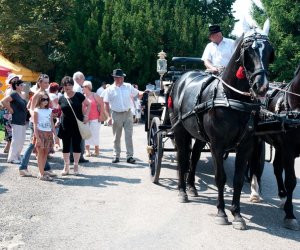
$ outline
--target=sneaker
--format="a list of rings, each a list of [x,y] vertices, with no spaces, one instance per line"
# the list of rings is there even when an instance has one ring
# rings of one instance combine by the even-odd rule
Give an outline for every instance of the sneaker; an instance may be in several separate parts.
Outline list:
[[[136,162],[134,158],[133,160],[133,157],[129,157],[127,160],[127,163],[134,164]]]
[[[19,160],[11,160],[6,162],[14,164],[20,164],[22,162]]]
[[[85,157],[91,157],[92,155],[92,154],[87,152],[85,155]]]
[[[19,170],[19,175],[22,177],[30,177],[33,175],[26,169],[22,169],[24,170]]]
[[[44,174],[50,176],[50,177],[54,177],[58,175],[53,171],[51,170],[47,170],[49,171],[44,171]]]

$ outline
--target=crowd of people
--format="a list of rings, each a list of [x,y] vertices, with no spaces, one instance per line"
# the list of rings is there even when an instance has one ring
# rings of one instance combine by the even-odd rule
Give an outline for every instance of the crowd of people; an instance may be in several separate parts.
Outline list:
[[[31,176],[28,167],[30,156],[33,152],[37,154],[39,173],[38,178],[42,180],[51,180],[56,174],[52,171],[47,159],[48,154],[53,151],[54,143],[59,147],[61,139],[64,165],[61,175],[70,175],[70,163],[74,161],[74,175],[79,175],[79,163],[89,162],[83,156],[100,156],[100,127],[102,122],[106,125],[111,125],[113,134],[113,148],[114,156],[112,163],[120,162],[122,132],[124,129],[127,163],[135,164],[133,145],[133,122],[139,122],[143,105],[147,116],[147,108],[145,104],[148,96],[138,90],[138,85],[124,82],[125,73],[120,69],[114,69],[112,75],[114,81],[112,85],[103,83],[97,91],[93,93],[93,87],[91,81],[86,81],[83,73],[79,72],[74,73],[73,77],[65,76],[61,81],[61,85],[54,82],[50,83],[48,75],[41,74],[36,84],[30,89],[33,95],[27,100],[24,91],[24,84],[19,75],[11,74],[6,79],[7,89],[2,100],[6,144],[3,152],[8,154],[7,163],[19,164],[19,176]],[[217,74],[221,73],[228,63],[234,49],[234,40],[223,37],[220,25],[210,25],[209,30],[209,38],[211,42],[207,45],[201,58],[206,66],[208,71]],[[92,135],[89,139],[83,141],[77,124],[79,120],[88,125]],[[31,131],[31,139],[21,158],[21,153],[24,145],[27,126]],[[146,86],[149,92],[154,87],[151,83]],[[144,102],[142,106],[140,101],[141,97]]]
[[[61,80],[61,84],[49,81],[49,76],[45,74],[40,75],[35,85],[29,89],[29,95],[25,94],[22,76],[14,74],[9,74],[6,81],[7,89],[1,103],[5,128],[5,138],[6,144],[3,152],[8,154],[6,162],[19,165],[19,175],[23,177],[33,176],[28,169],[30,162],[30,156],[35,153],[39,172],[37,178],[44,181],[51,181],[57,174],[52,170],[48,160],[49,154],[54,152],[54,147],[61,147],[64,165],[60,174],[64,176],[70,174],[70,163],[74,162],[74,169],[72,174],[76,175],[80,174],[79,163],[90,162],[83,157],[100,156],[100,129],[102,122],[112,126],[114,157],[111,163],[118,163],[120,159],[121,148],[120,144],[123,127],[125,134],[125,140],[127,155],[127,162],[132,164],[136,163],[133,157],[133,144],[132,139],[134,118],[137,122],[140,117],[140,98],[143,93],[138,90],[137,86],[124,82],[125,75],[121,69],[115,69],[112,74],[115,83],[110,85],[105,83],[94,93],[92,81],[86,81],[83,73],[79,72],[74,73],[73,77],[66,76]],[[89,139],[83,140],[76,120],[87,124],[92,135]],[[24,149],[26,132],[27,128],[31,130],[29,145]]]

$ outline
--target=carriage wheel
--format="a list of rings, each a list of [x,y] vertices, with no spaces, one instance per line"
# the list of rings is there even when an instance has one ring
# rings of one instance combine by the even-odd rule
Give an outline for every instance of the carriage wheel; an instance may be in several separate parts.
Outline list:
[[[163,151],[162,132],[157,132],[160,124],[161,123],[159,118],[158,117],[154,117],[151,123],[149,132],[148,143],[148,147],[152,149],[148,152],[149,158],[149,165],[150,169],[151,179],[153,183],[158,183],[161,168],[161,164],[163,153]]]

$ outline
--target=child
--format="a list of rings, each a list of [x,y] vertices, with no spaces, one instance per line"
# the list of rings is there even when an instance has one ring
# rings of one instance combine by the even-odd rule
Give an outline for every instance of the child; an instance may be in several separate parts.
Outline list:
[[[37,158],[38,166],[40,173],[37,178],[41,180],[47,181],[51,181],[53,179],[48,175],[44,175],[44,168],[47,158],[49,151],[53,146],[53,135],[54,133],[56,143],[58,139],[56,135],[56,131],[54,125],[53,118],[52,109],[49,108],[49,95],[45,92],[40,92],[37,100],[37,104],[34,110],[34,117],[33,115],[34,123],[33,121],[34,127],[34,135],[36,140],[35,144],[38,154]]]

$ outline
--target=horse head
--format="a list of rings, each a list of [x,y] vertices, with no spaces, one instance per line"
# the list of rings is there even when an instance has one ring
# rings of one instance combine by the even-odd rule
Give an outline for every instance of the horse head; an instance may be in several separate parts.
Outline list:
[[[268,86],[269,82],[267,77],[269,72],[268,71],[269,64],[273,62],[274,58],[274,52],[273,48],[270,43],[268,37],[259,33],[254,32],[254,33],[244,37],[241,47],[241,64],[245,72],[246,77],[249,82],[250,90],[254,96],[264,96],[268,90]]]
[[[228,77],[228,81],[232,81],[236,82],[236,86],[240,86],[241,82],[247,83],[248,88],[250,86],[249,90],[252,96],[257,97],[261,97],[265,95],[268,89],[269,82],[267,77],[269,64],[273,62],[274,58],[274,50],[268,39],[268,34],[269,26],[265,25],[263,31],[260,31],[256,28],[252,28],[238,39],[235,51],[227,67],[229,72],[224,71],[224,77]],[[242,78],[239,74],[239,70],[243,72]],[[229,78],[230,74],[232,78]]]
[[[294,111],[300,111],[300,96],[299,98],[300,92],[300,63],[294,73],[294,77],[291,81],[289,85],[290,85],[289,90],[291,92],[295,94],[293,94],[287,93],[287,101],[290,108]]]

